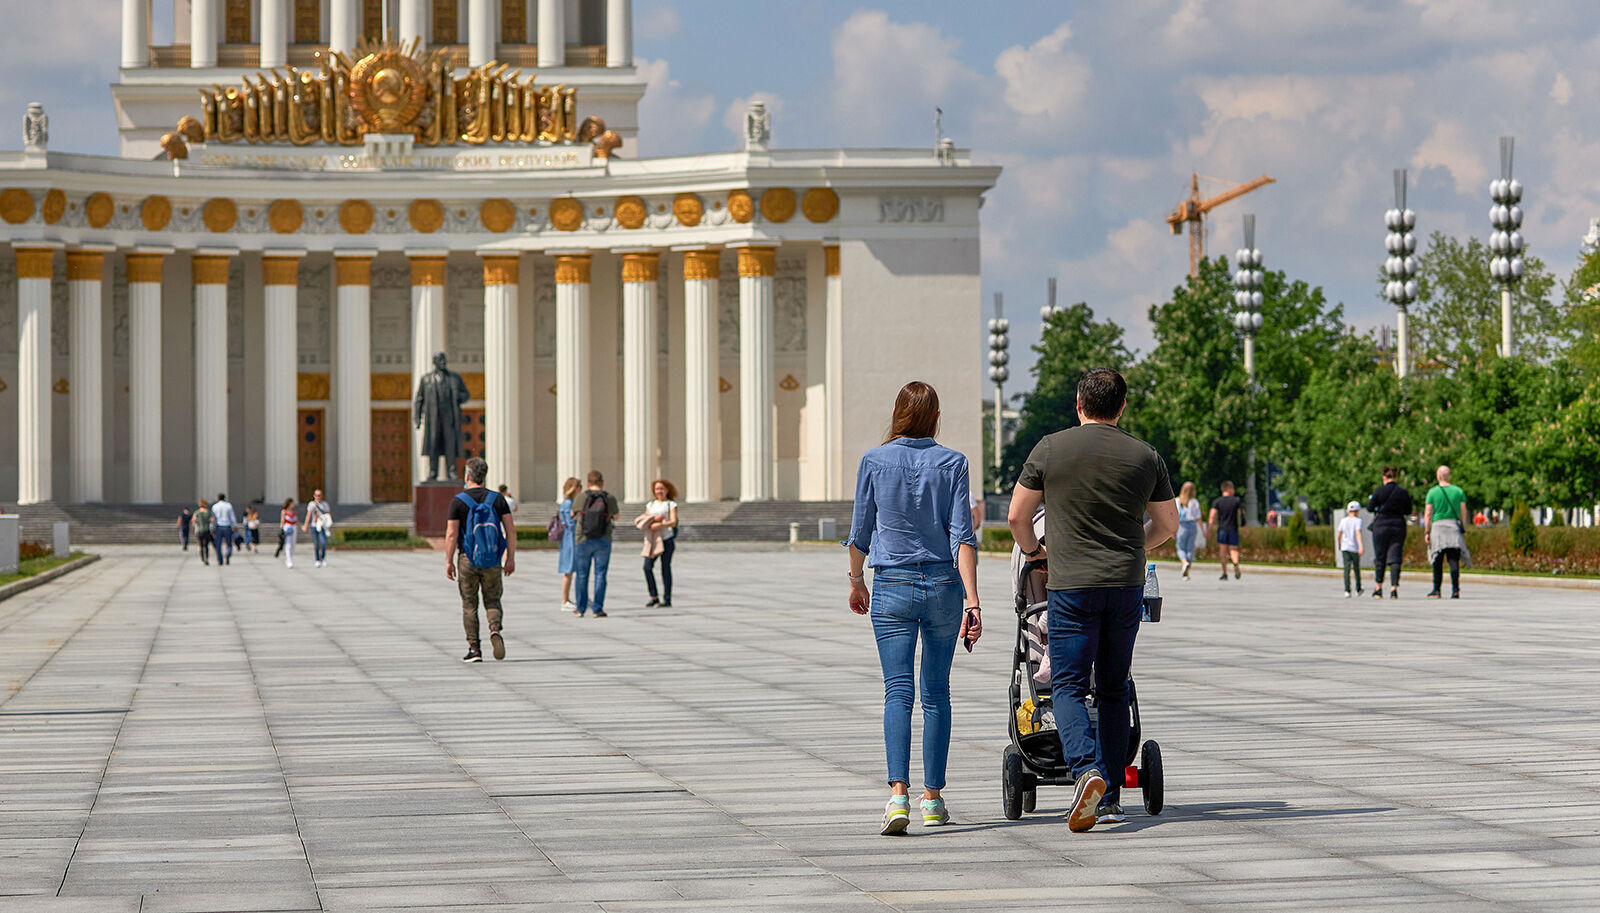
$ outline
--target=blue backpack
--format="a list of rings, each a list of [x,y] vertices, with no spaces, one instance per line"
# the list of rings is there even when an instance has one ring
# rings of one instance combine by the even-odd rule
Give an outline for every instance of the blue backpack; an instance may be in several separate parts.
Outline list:
[[[495,507],[499,496],[491,492],[480,502],[475,501],[463,491],[455,497],[468,507],[467,521],[461,531],[461,549],[473,567],[484,569],[499,567],[506,548],[506,542],[502,525]]]

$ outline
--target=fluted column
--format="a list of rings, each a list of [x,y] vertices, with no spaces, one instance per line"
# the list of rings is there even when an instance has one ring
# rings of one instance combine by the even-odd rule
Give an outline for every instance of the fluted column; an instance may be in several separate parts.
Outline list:
[[[652,483],[658,471],[658,363],[656,318],[659,251],[623,252],[622,273],[623,333],[624,497],[627,502],[650,501]]]
[[[302,252],[270,251],[262,259],[264,314],[262,331],[264,351],[265,496],[269,505],[290,497],[299,498],[309,493],[299,492],[298,467],[298,333],[297,322],[298,272]]]
[[[426,46],[428,42],[427,16],[428,6],[426,0],[399,0],[399,36],[401,44],[406,44],[415,39],[420,39],[421,45]]]
[[[356,45],[360,33],[358,0],[331,0],[329,35],[329,45],[334,50],[349,52]]]
[[[227,298],[230,253],[201,252],[192,257],[194,302],[195,434],[196,458],[194,479],[199,492],[189,494],[209,498],[228,489],[229,454]]]
[[[24,505],[52,500],[53,419],[51,397],[53,247],[17,247],[18,301],[18,502]]]
[[[537,58],[539,67],[558,67],[565,66],[565,41],[566,31],[564,18],[565,8],[564,0],[538,0],[537,43]]]
[[[718,285],[720,274],[720,250],[691,250],[684,253],[685,351],[685,430],[686,434],[684,498],[691,502],[719,500],[721,496],[721,449],[719,397],[719,356]]]
[[[445,327],[444,288],[446,265],[446,251],[408,252],[411,268],[412,383],[410,388],[414,395],[422,376],[430,372],[434,356],[445,351]],[[425,459],[413,459],[415,481],[419,483],[426,480],[430,467]],[[422,430],[414,430],[413,454],[419,454],[422,446]]]
[[[507,483],[515,496],[520,483],[520,461],[518,409],[519,369],[518,320],[519,254],[503,252],[483,253],[484,282],[485,458],[489,464],[490,488]]]
[[[217,19],[219,0],[194,0],[190,12],[190,59],[192,68],[214,68],[217,64],[217,40],[218,30]]]
[[[337,487],[334,497],[342,504],[371,504],[371,401],[370,276],[373,251],[357,252],[336,252],[337,292],[335,378],[337,469]]]
[[[121,64],[122,68],[133,68],[148,67],[150,60],[150,0],[122,0],[122,43]]]
[[[71,480],[70,497],[77,502],[96,503],[104,501],[103,481],[104,473],[103,439],[104,412],[102,324],[104,251],[95,249],[79,249],[66,252],[66,270],[68,286],[69,356],[68,386],[70,419],[69,434],[69,473]]]
[[[142,250],[125,254],[128,295],[128,322],[130,469],[131,500],[136,503],[162,503],[162,337],[161,322],[162,274],[166,251]]]
[[[290,28],[290,0],[260,0],[260,68],[268,70],[284,66],[287,61],[287,47]]]
[[[590,468],[591,452],[588,385],[585,381],[589,341],[589,307],[591,260],[589,253],[556,254],[556,389],[557,478],[577,477],[582,479]]]
[[[772,500],[775,495],[775,462],[773,289],[775,270],[775,247],[740,247],[738,251],[740,322],[740,394],[741,474],[740,499],[746,501]]]
[[[824,399],[825,497],[832,500],[849,498],[844,481],[845,469],[842,463],[843,433],[842,425],[843,407],[842,353],[843,339],[843,309],[839,249],[837,245],[824,246],[825,272],[824,380]]]
[[[469,66],[476,67],[495,59],[497,34],[493,3],[489,0],[469,0],[468,28]]]
[[[632,54],[632,0],[608,0],[606,10],[606,63],[608,67],[629,67],[633,65]]]

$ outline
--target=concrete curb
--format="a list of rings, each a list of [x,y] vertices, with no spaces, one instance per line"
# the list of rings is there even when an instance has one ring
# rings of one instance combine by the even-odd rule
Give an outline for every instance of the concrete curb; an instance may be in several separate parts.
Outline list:
[[[71,572],[100,560],[100,554],[89,554],[36,575],[0,587],[0,602],[63,576]]]

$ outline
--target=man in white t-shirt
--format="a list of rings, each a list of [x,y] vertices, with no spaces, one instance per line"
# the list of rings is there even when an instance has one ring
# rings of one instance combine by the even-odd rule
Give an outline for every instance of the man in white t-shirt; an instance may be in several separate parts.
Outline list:
[[[1352,501],[1347,504],[1347,514],[1339,523],[1336,529],[1336,548],[1341,552],[1344,577],[1344,598],[1351,598],[1351,577],[1353,572],[1355,580],[1355,593],[1359,595],[1362,591],[1360,567],[1360,559],[1364,552],[1362,529],[1362,522],[1359,516],[1361,505],[1356,501]]]
[[[231,557],[234,546],[234,527],[238,521],[234,508],[227,500],[225,494],[219,493],[215,502],[212,506],[214,541],[214,545],[220,566],[231,563]]]

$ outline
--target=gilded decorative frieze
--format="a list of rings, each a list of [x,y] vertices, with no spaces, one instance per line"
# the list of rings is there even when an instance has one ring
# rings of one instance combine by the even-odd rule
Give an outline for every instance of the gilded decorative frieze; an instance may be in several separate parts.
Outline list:
[[[330,377],[329,373],[309,372],[302,372],[297,374],[297,400],[328,400],[331,396],[331,388]]]
[[[614,217],[619,225],[625,229],[634,230],[643,227],[648,213],[646,205],[642,198],[636,195],[625,195],[617,198],[613,206]]]
[[[171,220],[173,211],[170,200],[162,195],[152,195],[144,200],[140,207],[140,223],[146,231],[159,231],[167,227]]]
[[[575,231],[582,225],[584,218],[583,204],[575,198],[566,197],[553,200],[548,211],[551,225],[561,231]]]
[[[729,191],[727,198],[727,208],[730,216],[738,223],[748,223],[753,219],[755,211],[755,205],[748,191],[741,189]]]
[[[468,390],[470,399],[481,400],[485,398],[485,374],[481,372],[461,372],[460,375]]]
[[[812,187],[805,192],[801,201],[801,210],[806,219],[814,223],[823,223],[832,220],[839,210],[839,199],[836,192],[830,188],[822,187]]]
[[[703,217],[704,207],[698,195],[685,192],[676,195],[673,202],[673,214],[678,223],[686,227],[695,227],[699,225]]]
[[[96,192],[86,199],[84,205],[84,211],[87,222],[90,227],[97,229],[103,228],[110,223],[115,214],[115,205],[110,195],[103,192]]]
[[[267,222],[273,233],[288,234],[298,231],[304,222],[304,210],[299,201],[291,199],[280,199],[272,202],[267,208]]]
[[[51,189],[46,194],[41,207],[41,217],[46,224],[54,225],[60,222],[66,210],[66,195],[61,189]]]
[[[371,229],[375,219],[375,213],[372,205],[364,200],[351,199],[344,202],[339,209],[338,219],[340,227],[348,234],[363,234]]]
[[[413,229],[422,233],[433,233],[439,230],[443,225],[445,216],[443,206],[437,199],[420,199],[412,202],[408,209],[408,222]]]
[[[516,218],[516,208],[509,200],[498,198],[485,200],[481,203],[479,209],[479,221],[485,230],[495,233],[503,233],[510,230],[514,226]]]
[[[238,210],[236,205],[231,199],[223,198],[213,198],[205,203],[202,212],[202,220],[208,231],[215,233],[222,233],[231,230],[238,220]]]
[[[392,373],[371,373],[370,378],[370,396],[373,401],[409,401],[411,397],[411,374],[394,372]]]
[[[21,188],[8,188],[0,192],[0,218],[11,224],[20,224],[33,217],[36,207],[32,192]]]
[[[761,197],[760,208],[763,219],[770,222],[781,223],[788,221],[794,215],[796,208],[796,200],[794,192],[787,188],[770,188],[763,192]]]

